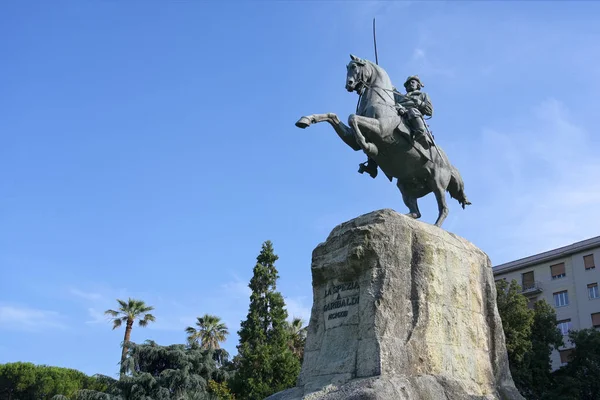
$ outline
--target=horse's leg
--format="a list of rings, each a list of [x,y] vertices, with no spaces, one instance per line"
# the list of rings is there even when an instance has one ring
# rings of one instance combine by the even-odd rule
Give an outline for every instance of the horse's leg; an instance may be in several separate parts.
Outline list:
[[[321,122],[328,122],[334,129],[337,134],[347,145],[356,151],[361,150],[361,148],[356,141],[355,135],[351,128],[342,123],[335,113],[327,113],[325,114],[314,114],[300,118],[296,123],[297,126],[303,129],[313,124]]]
[[[446,198],[445,193],[449,183],[450,179],[450,171],[446,169],[442,169],[435,172],[430,178],[428,183],[437,200],[439,214],[437,219],[435,223],[436,226],[441,227],[449,212],[446,202]]]
[[[337,115],[334,113],[328,113],[328,119],[326,120],[334,129],[338,135],[345,143],[356,151],[362,150],[360,146],[356,141],[356,137],[352,129],[348,126],[341,122]]]
[[[372,143],[367,142],[365,137],[362,132],[368,133],[381,136],[381,126],[378,119],[360,116],[355,114],[351,114],[348,121],[351,128],[354,130],[356,141],[359,145],[369,157],[376,157],[378,153],[378,148]]]
[[[404,214],[414,219],[417,219],[421,217],[420,211],[419,210],[417,201],[417,197],[411,194],[409,194],[407,189],[398,181],[397,186],[400,191],[402,195],[403,200],[405,204],[409,209],[409,214]]]

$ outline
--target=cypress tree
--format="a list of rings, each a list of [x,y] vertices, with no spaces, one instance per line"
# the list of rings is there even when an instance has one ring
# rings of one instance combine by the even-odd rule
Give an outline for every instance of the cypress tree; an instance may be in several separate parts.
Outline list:
[[[261,400],[272,394],[295,385],[300,368],[300,362],[289,349],[288,342],[290,338],[286,320],[288,316],[282,294],[276,291],[276,282],[279,277],[275,264],[278,258],[270,241],[265,241],[257,260],[249,286],[251,290],[249,310],[246,320],[242,322],[239,332],[240,342],[238,346],[239,360],[239,368],[232,382],[232,388],[238,398],[248,400]]]

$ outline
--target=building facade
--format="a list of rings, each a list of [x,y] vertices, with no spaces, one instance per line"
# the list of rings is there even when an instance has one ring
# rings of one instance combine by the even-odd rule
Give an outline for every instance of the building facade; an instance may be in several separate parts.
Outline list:
[[[572,345],[568,340],[568,331],[595,327],[600,329],[600,295],[599,291],[600,277],[600,255],[600,236],[542,253],[496,266],[493,269],[495,280],[504,279],[509,282],[514,279],[521,285],[523,294],[529,299],[530,308],[537,301],[543,299],[555,308],[557,316],[558,326],[564,336],[565,345],[558,351],[554,351],[552,355],[552,367],[554,371],[567,361]]]

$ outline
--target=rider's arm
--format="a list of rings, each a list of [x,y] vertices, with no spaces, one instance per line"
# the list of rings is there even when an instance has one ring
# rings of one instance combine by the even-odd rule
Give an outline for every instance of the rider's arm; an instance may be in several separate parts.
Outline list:
[[[432,116],[433,112],[433,107],[428,95],[426,93],[422,93],[422,95],[417,104],[419,111],[423,114],[428,116]]]
[[[397,101],[398,104],[400,104],[405,107],[417,107],[416,100],[410,96],[406,95],[401,98],[400,97]]]

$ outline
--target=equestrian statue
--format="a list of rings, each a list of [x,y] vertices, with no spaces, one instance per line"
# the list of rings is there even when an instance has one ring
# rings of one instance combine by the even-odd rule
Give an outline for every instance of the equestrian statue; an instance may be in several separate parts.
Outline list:
[[[347,126],[333,113],[317,114],[301,117],[295,125],[304,129],[312,124],[323,122],[328,122],[344,142],[356,151],[364,150],[368,158],[367,162],[360,164],[358,173],[366,172],[374,179],[377,175],[377,168],[381,169],[390,181],[395,177],[404,202],[409,210],[408,216],[417,220],[421,216],[418,206],[417,199],[433,192],[437,201],[439,214],[435,224],[440,228],[448,214],[445,194],[446,190],[464,207],[471,204],[464,192],[464,184],[459,172],[449,161],[444,151],[436,143],[424,120],[424,115],[431,117],[433,113],[433,107],[428,95],[420,90],[424,86],[418,76],[409,76],[404,85],[407,93],[403,95],[396,90],[385,70],[376,64],[364,59],[351,55],[351,61],[347,66],[346,89],[359,95],[356,113],[349,116]]]

